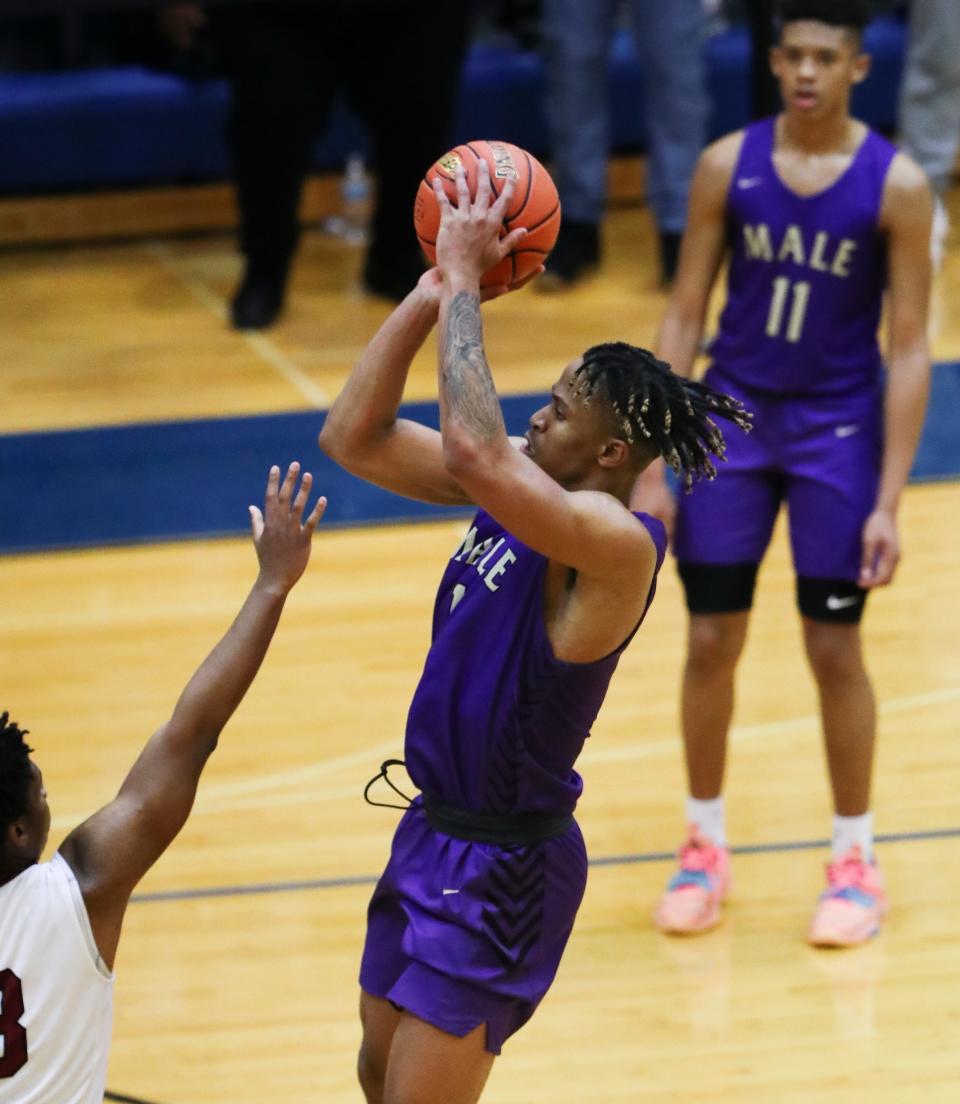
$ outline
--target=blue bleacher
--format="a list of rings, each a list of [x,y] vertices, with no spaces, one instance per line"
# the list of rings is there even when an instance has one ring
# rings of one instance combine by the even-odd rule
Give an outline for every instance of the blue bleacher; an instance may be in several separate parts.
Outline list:
[[[229,177],[229,156],[224,134],[229,95],[224,80],[196,81],[139,67],[128,67],[0,76],[0,194],[10,195],[219,180]],[[471,49],[464,69],[453,138],[457,142],[487,135],[512,141],[538,154],[548,154],[544,105],[545,73],[538,54],[480,43]],[[749,43],[745,29],[733,28],[710,38],[705,47],[709,89],[712,101],[711,137],[735,129],[747,121],[749,96]],[[869,79],[855,91],[855,113],[881,131],[893,132],[906,33],[902,21],[890,17],[875,20],[866,31],[865,47],[874,59]],[[616,36],[610,55],[611,142],[616,152],[641,151],[645,143],[642,73],[629,33]],[[362,126],[342,107],[315,149],[314,168],[319,171],[340,169],[349,151],[368,149]]]

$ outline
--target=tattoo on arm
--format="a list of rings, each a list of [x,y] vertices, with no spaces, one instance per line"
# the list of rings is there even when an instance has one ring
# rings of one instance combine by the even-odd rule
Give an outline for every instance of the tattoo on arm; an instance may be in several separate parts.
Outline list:
[[[456,293],[450,304],[440,338],[440,392],[441,410],[446,418],[458,421],[485,441],[506,434],[501,409],[484,352],[479,296],[466,291]]]

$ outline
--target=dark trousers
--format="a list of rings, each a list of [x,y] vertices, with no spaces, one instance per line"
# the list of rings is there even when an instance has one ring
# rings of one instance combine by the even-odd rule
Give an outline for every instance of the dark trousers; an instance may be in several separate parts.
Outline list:
[[[775,41],[774,28],[774,0],[746,0],[745,7],[751,38],[751,114],[754,119],[766,117],[779,111],[781,104],[778,85],[770,69],[769,54]]]
[[[469,3],[430,0],[327,0],[318,4],[264,3],[224,10],[217,16],[216,32],[224,57],[233,95],[229,129],[241,222],[241,247],[247,259],[285,264],[295,249],[299,233],[297,210],[314,143],[327,125],[337,93],[342,91],[371,134],[377,183],[369,256],[382,263],[409,262],[419,254],[412,226],[412,207],[418,183],[430,164],[447,149],[466,42]]]

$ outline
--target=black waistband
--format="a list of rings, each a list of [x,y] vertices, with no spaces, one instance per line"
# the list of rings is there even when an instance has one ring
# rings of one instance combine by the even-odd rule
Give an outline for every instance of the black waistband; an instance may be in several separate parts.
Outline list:
[[[422,799],[424,812],[431,826],[447,835],[473,842],[483,842],[501,846],[524,845],[542,842],[563,835],[573,823],[573,815],[568,812],[528,812],[508,814],[481,813],[446,805],[423,793]]]

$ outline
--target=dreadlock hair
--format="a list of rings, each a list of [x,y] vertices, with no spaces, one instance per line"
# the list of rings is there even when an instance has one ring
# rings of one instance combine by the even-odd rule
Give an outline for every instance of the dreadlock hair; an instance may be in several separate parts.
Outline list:
[[[778,27],[782,29],[785,24],[798,21],[813,21],[850,30],[859,39],[871,18],[871,11],[869,0],[779,0],[776,15]]]
[[[645,349],[622,342],[597,344],[588,349],[574,375],[574,388],[587,405],[599,387],[610,406],[617,429],[631,446],[662,457],[683,480],[686,492],[690,491],[695,480],[715,478],[716,470],[712,457],[725,461],[725,441],[711,414],[729,421],[748,433],[752,426],[752,416],[736,398],[715,391],[703,383],[686,379],[674,373],[668,364]]]
[[[8,722],[8,712],[4,711],[0,716],[0,830],[4,830],[15,820],[26,813],[28,808],[28,792],[32,777],[29,762],[29,756],[33,749],[27,746],[24,739],[28,730],[22,730],[13,722]]]

